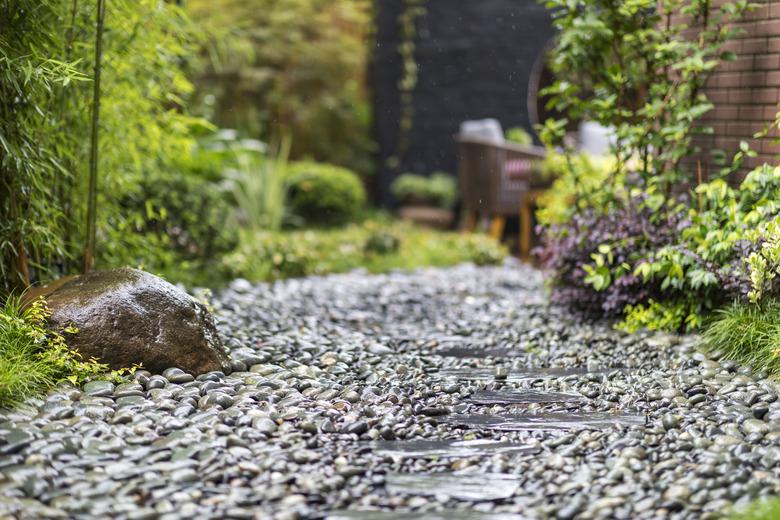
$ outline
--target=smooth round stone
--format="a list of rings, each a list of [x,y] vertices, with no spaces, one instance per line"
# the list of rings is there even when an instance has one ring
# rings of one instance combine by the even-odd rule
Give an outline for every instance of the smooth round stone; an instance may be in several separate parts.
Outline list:
[[[662,424],[665,430],[670,430],[676,428],[680,425],[682,418],[681,416],[670,414],[665,414],[662,418]]]
[[[149,379],[145,386],[148,390],[157,389],[162,389],[167,385],[168,381],[164,377],[157,375],[152,375]]]
[[[114,397],[143,396],[143,388],[140,384],[134,383],[123,383],[116,386],[113,393]]]
[[[262,433],[269,434],[274,433],[277,429],[277,424],[269,418],[264,418],[260,417],[253,420],[252,427]]]
[[[105,397],[112,396],[114,391],[115,386],[111,381],[99,380],[97,381],[90,381],[83,386],[82,391],[87,395],[95,397]]]
[[[190,374],[188,374],[178,368],[170,368],[163,371],[162,376],[172,383],[179,384],[190,382],[196,378]]]
[[[229,395],[219,392],[212,392],[207,395],[200,398],[198,402],[198,408],[204,409],[205,408],[216,405],[224,409],[229,408],[234,405],[234,399]]]
[[[135,406],[142,405],[148,402],[146,400],[143,396],[135,395],[129,396],[116,398],[116,403],[118,407]]]
[[[741,425],[741,429],[745,435],[755,434],[759,434],[764,435],[770,431],[769,425],[763,421],[758,419],[746,419]]]

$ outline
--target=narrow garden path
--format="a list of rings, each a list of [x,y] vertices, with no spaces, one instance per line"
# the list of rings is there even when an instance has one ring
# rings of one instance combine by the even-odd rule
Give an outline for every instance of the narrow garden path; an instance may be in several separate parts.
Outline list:
[[[235,373],[192,377],[174,369],[163,376],[137,375],[138,384],[89,383],[83,389],[67,388],[2,414],[0,424],[0,517],[39,518],[303,518],[358,519],[709,518],[733,503],[780,491],[780,385],[729,362],[719,362],[694,351],[695,338],[616,332],[606,326],[585,324],[546,304],[540,274],[531,268],[510,264],[495,268],[461,267],[376,276],[357,273],[255,286],[240,280],[213,298],[222,333],[233,356]]]

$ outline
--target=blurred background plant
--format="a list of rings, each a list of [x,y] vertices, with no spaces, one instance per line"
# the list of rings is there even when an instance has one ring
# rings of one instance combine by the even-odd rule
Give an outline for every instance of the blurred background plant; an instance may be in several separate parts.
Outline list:
[[[427,205],[439,207],[443,209],[452,209],[457,199],[457,185],[455,179],[449,174],[442,172],[434,172],[429,176],[420,175],[409,173],[405,173],[399,176],[391,185],[391,191],[402,205]]]
[[[292,162],[287,169],[286,178],[289,193],[288,202],[293,221],[296,225],[321,226],[337,226],[346,224],[357,219],[363,211],[366,203],[366,194],[363,184],[357,174],[345,168],[328,164],[309,161]]]
[[[534,141],[532,135],[522,127],[515,127],[508,129],[505,133],[505,137],[507,141],[526,146],[532,145]]]
[[[238,0],[188,0],[187,10],[193,20],[207,31],[208,38],[202,54],[204,60],[195,80],[198,90],[198,111],[220,126],[234,128],[244,135],[270,142],[279,142],[285,134],[294,136],[289,157],[294,160],[309,159],[346,167],[364,176],[374,171],[372,154],[375,146],[370,137],[371,115],[366,77],[372,30],[372,8],[370,0],[260,0],[249,2]]]

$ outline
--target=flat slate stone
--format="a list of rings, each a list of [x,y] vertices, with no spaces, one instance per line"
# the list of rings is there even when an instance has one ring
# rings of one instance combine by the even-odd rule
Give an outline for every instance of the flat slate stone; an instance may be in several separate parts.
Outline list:
[[[344,510],[342,511],[335,511],[327,514],[326,520],[528,520],[528,517],[515,514],[505,513],[486,513],[474,511],[464,511],[448,510],[436,512],[405,512],[370,510]]]
[[[483,405],[526,404],[539,403],[543,404],[548,403],[581,402],[586,400],[579,394],[566,393],[560,392],[548,392],[530,389],[526,389],[514,391],[487,391],[477,392],[467,399],[471,403]]]
[[[482,348],[478,347],[463,347],[454,346],[450,347],[443,347],[433,350],[432,354],[444,357],[450,357],[467,359],[468,358],[482,358],[487,357],[510,358],[527,357],[528,353],[520,348],[514,349],[505,348],[487,347]]]
[[[385,486],[389,493],[424,496],[431,496],[446,495],[457,500],[474,501],[494,501],[508,498],[514,495],[519,488],[519,482],[516,476],[505,474],[489,474],[421,473],[423,474],[391,474],[386,477]]]
[[[455,379],[461,381],[489,381],[498,380],[512,382],[518,382],[527,380],[544,379],[591,374],[606,374],[625,369],[613,368],[606,368],[595,370],[589,370],[586,368],[543,368],[514,370],[510,370],[506,377],[497,378],[494,368],[472,368],[446,369],[430,373],[431,377],[439,379]]]
[[[411,457],[428,458],[432,457],[447,458],[456,458],[489,455],[500,453],[521,453],[538,451],[537,447],[513,443],[485,439],[487,440],[421,440],[399,441],[380,441],[371,444],[375,452],[382,455],[402,458]]]
[[[551,430],[588,429],[603,429],[615,426],[642,426],[646,424],[646,419],[645,415],[627,414],[616,414],[604,412],[580,413],[556,413],[505,415],[473,414],[454,414],[441,418],[440,422],[476,429],[482,429],[498,431]]]

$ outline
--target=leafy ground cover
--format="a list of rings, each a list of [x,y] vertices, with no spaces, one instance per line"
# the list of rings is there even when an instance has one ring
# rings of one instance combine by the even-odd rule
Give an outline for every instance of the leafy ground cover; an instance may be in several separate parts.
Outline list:
[[[730,516],[730,520],[774,520],[780,517],[780,500],[776,499],[770,499],[756,502],[743,511],[734,514]]]
[[[23,307],[18,299],[12,298],[0,310],[0,407],[10,406],[50,388],[60,381],[66,380],[74,384],[79,384],[90,378],[105,378],[116,379],[125,372],[109,372],[108,367],[93,360],[85,360],[77,353],[68,348],[62,336],[45,328],[48,312],[42,299]]]
[[[380,216],[340,228],[263,232],[244,236],[238,249],[224,260],[236,275],[255,281],[265,281],[300,276],[345,272],[354,269],[363,268],[373,273],[385,272],[394,269],[410,269],[429,266],[447,266],[467,262],[483,265],[500,263],[506,255],[505,248],[487,236],[438,231],[419,227],[412,224]]]

